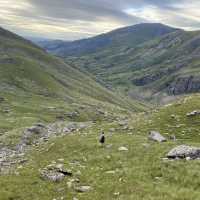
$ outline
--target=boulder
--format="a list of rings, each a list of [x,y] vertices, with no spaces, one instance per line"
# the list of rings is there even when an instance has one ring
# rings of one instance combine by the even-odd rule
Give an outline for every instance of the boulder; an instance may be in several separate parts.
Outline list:
[[[200,148],[199,148],[185,145],[182,145],[178,146],[172,149],[167,155],[167,157],[172,159],[179,158],[188,158],[195,159],[200,158]]]
[[[148,140],[152,140],[158,142],[166,142],[167,141],[165,137],[163,137],[160,133],[155,131],[151,131],[149,134],[148,138],[150,139]]]
[[[62,181],[65,177],[66,176],[62,173],[61,173],[54,171],[49,170],[47,171],[43,171],[41,172],[41,176],[44,180],[48,180],[54,182],[58,182]]]
[[[72,174],[71,170],[65,169],[64,168],[63,164],[52,164],[50,165],[49,165],[41,171],[41,176],[44,180],[48,180],[54,182],[58,182],[62,181],[65,177],[66,176],[70,176],[71,178]]]
[[[196,111],[193,111],[189,113],[187,113],[187,117],[191,117],[195,116],[200,115],[200,111],[194,110]]]

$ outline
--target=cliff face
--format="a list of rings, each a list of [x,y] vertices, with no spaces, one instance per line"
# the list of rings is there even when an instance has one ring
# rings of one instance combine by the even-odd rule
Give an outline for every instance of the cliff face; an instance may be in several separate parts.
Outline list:
[[[190,93],[199,92],[200,90],[200,78],[198,77],[190,76],[188,77],[183,77],[177,78],[173,83],[172,82],[168,88],[168,93],[172,95],[177,95],[185,93]]]

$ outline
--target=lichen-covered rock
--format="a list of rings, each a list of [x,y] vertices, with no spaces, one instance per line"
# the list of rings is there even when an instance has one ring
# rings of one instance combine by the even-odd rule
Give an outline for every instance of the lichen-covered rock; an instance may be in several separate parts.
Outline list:
[[[167,141],[165,137],[163,137],[160,133],[155,131],[151,131],[149,134],[148,138],[150,139],[148,140],[152,140],[158,142],[163,142]]]
[[[195,159],[200,158],[200,148],[184,145],[180,145],[180,146],[173,148],[167,155],[167,157],[172,159],[179,158],[188,158]]]
[[[44,180],[48,180],[54,182],[58,182],[62,181],[65,177],[65,175],[59,172],[51,170],[47,170],[46,172],[45,170],[41,172],[41,176]]]

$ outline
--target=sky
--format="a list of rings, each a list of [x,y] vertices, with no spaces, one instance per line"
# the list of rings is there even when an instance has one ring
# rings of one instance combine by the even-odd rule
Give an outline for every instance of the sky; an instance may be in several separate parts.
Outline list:
[[[91,37],[95,35],[110,31],[117,28],[142,23],[161,23],[175,27],[182,28],[188,30],[200,30],[200,0],[0,0],[0,26],[23,36],[49,38],[54,39],[75,40],[77,39]]]

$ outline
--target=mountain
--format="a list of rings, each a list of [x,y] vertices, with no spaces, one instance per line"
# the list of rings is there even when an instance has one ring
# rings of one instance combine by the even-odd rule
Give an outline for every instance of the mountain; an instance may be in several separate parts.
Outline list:
[[[177,200],[183,197],[188,200],[198,200],[200,195],[199,184],[199,178],[200,174],[199,165],[200,94],[186,95],[167,105],[148,110],[144,105],[121,95],[121,92],[115,93],[101,86],[105,84],[109,87],[116,88],[120,91],[131,92],[138,95],[153,90],[175,95],[185,85],[181,81],[179,90],[176,90],[169,85],[173,83],[172,74],[177,78],[190,76],[192,81],[198,79],[199,71],[199,32],[187,32],[179,30],[125,49],[117,48],[113,54],[113,48],[80,57],[66,57],[64,61],[47,53],[43,49],[12,33],[0,28],[0,200],[21,200],[78,199],[97,200],[108,199]],[[162,142],[152,141],[149,136],[150,132],[163,136],[166,141]],[[98,144],[99,134],[104,130],[106,139],[104,145]],[[97,79],[102,85],[98,84],[93,77],[97,74]],[[169,151],[179,155],[169,156]],[[109,62],[113,64],[108,67]],[[169,77],[170,81],[166,84]]]
[[[63,56],[65,53],[66,62],[75,66],[84,72],[88,72],[94,75],[99,82],[110,88],[114,88],[125,93],[130,97],[161,103],[167,102],[176,96],[188,93],[200,92],[200,31],[188,31],[174,29],[158,24],[142,24],[136,26],[114,31],[107,35],[113,35],[113,33],[118,33],[112,43],[113,44],[86,54],[85,52],[78,56],[69,56],[69,54],[62,50]],[[88,40],[93,44],[94,39],[103,36],[99,36]],[[137,32],[127,30],[130,30],[138,30]],[[152,35],[152,31],[157,34]],[[121,32],[124,37],[120,36]]]
[[[126,46],[134,46],[136,45],[165,34],[168,33],[175,31],[176,29],[160,24],[140,24],[132,26],[122,28],[94,37],[71,42],[59,41],[52,41],[48,43],[42,44],[39,45],[44,48],[49,52],[56,55],[61,56],[79,56],[88,54],[112,48],[120,48],[125,45]]]
[[[19,137],[21,133],[8,131],[28,126],[38,121],[45,122],[50,122],[60,119],[79,121],[96,120],[104,117],[101,113],[105,110],[112,112],[125,112],[124,109],[135,111],[143,110],[144,108],[143,104],[128,99],[119,94],[116,94],[97,83],[90,77],[65,63],[60,59],[48,54],[42,49],[28,41],[4,29],[0,28],[0,115],[0,141],[8,141],[7,138],[10,138],[9,142],[13,143]]]

